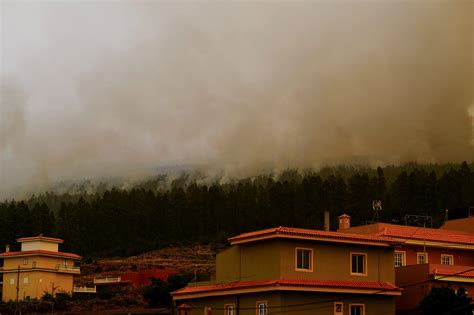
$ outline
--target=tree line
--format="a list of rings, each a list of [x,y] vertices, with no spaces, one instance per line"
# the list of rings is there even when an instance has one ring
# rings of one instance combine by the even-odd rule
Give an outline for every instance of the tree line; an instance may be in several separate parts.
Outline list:
[[[176,183],[165,189],[152,189],[145,184],[129,190],[110,189],[100,193],[72,196],[67,194],[57,195],[50,193],[34,197],[24,201],[9,201],[0,203],[0,244],[14,244],[17,237],[41,234],[65,239],[64,249],[88,257],[126,256],[171,245],[183,245],[197,243],[225,242],[226,238],[247,231],[277,226],[284,226],[323,229],[323,211],[330,211],[332,229],[337,229],[337,216],[345,212],[352,216],[352,225],[360,225],[374,219],[371,200],[383,200],[383,209],[380,214],[380,221],[403,224],[404,214],[432,215],[434,225],[439,226],[444,220],[446,209],[466,208],[474,205],[474,177],[473,164],[464,163],[449,167],[441,172],[431,166],[404,169],[400,166],[395,177],[393,167],[362,170],[352,170],[350,174],[334,172],[319,173],[308,171],[287,170],[277,178],[271,175],[227,183],[199,184],[195,182]],[[387,180],[386,171],[391,172],[391,179]]]

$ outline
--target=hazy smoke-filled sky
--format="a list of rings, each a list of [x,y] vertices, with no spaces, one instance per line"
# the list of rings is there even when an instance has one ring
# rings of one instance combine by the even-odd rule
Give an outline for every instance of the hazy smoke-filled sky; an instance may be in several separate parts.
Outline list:
[[[236,176],[247,176],[262,168],[311,167],[352,161],[384,164],[408,161],[441,162],[474,159],[469,111],[473,111],[473,65],[474,8],[471,0],[293,1],[13,1],[1,0],[0,198],[24,187],[40,187],[59,180],[79,178],[150,175],[158,165],[203,164],[222,169]]]

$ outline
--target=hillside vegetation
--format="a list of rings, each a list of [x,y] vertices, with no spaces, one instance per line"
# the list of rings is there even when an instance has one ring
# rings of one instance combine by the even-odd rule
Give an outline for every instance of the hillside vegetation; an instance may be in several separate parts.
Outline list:
[[[463,163],[446,165],[410,165],[372,169],[351,167],[326,168],[319,171],[300,171],[288,169],[279,176],[266,175],[224,183],[201,184],[186,175],[176,179],[165,188],[159,180],[152,180],[128,190],[110,189],[100,193],[71,195],[46,193],[24,201],[8,201],[0,204],[0,244],[13,244],[19,236],[35,235],[41,233],[65,239],[64,249],[89,257],[129,256],[165,247],[192,244],[224,243],[227,237],[247,231],[276,226],[288,226],[321,229],[323,225],[323,211],[331,211],[332,229],[336,228],[336,217],[344,212],[351,215],[353,225],[363,224],[373,219],[372,200],[380,199],[384,202],[380,221],[401,223],[405,214],[432,215],[434,226],[440,225],[445,217],[445,209],[454,209],[474,205],[474,164]]]

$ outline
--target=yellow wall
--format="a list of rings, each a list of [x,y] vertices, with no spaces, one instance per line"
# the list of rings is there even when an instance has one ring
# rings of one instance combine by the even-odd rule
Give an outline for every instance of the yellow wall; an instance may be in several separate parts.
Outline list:
[[[216,256],[216,266],[220,267],[216,269],[216,282],[219,283],[230,282],[234,281],[239,280],[240,274],[240,246],[236,245],[229,248],[223,251]]]
[[[53,242],[37,241],[33,241],[29,242],[22,242],[21,246],[21,250],[23,251],[36,250],[44,250],[49,251],[58,252],[58,243]]]
[[[36,256],[14,257],[4,259],[4,270],[17,269],[19,265],[21,269],[26,268],[32,268],[34,260],[36,263],[36,268],[41,268],[56,269],[58,265],[64,266],[65,261],[70,268],[74,265],[74,260],[61,258],[40,256],[38,255]],[[22,264],[26,258],[28,261],[27,265]]]
[[[179,304],[184,303],[193,307],[191,311],[191,315],[204,315],[204,307],[211,307],[213,315],[218,315],[225,314],[223,309],[226,304],[230,304],[239,305],[239,315],[256,315],[256,301],[267,301],[268,310],[266,314],[277,314],[282,315],[286,314],[309,315],[334,315],[334,301],[341,301],[343,305],[344,314],[349,314],[349,304],[365,304],[366,315],[370,315],[395,314],[395,306],[394,297],[386,296],[373,296],[367,295],[362,298],[352,297],[348,294],[335,294],[315,293],[293,292],[272,292],[240,295],[239,297],[235,296],[228,296],[197,299],[186,301],[179,301]],[[304,305],[296,306],[300,304]]]
[[[31,271],[20,271],[19,280],[19,292],[18,296],[20,300],[27,298],[27,297],[40,299],[46,292],[51,294],[54,286],[54,293],[64,292],[68,293],[72,293],[73,285],[73,274],[64,274],[51,272]],[[3,301],[16,300],[16,296],[18,273],[5,273],[3,276],[3,292],[2,299]],[[28,279],[27,283],[23,280],[26,278]]]
[[[222,283],[236,281],[242,281],[261,280],[278,278],[280,273],[280,245],[279,241],[273,240],[251,244],[240,245],[234,246],[217,255],[216,262],[216,283]]]
[[[225,315],[224,308],[226,304],[234,304],[235,308],[239,308],[238,315],[256,315],[256,301],[267,301],[267,306],[274,306],[281,305],[281,297],[280,293],[274,293],[270,292],[268,293],[262,293],[249,295],[233,296],[226,296],[209,298],[205,298],[187,301],[180,301],[179,304],[184,303],[192,306],[191,315],[204,315],[204,307],[211,307],[213,315]],[[272,314],[270,308],[268,314]],[[237,315],[237,312],[233,313]]]
[[[268,280],[282,277],[287,278],[298,278],[328,280],[386,281],[395,284],[394,259],[394,249],[392,248],[357,245],[328,243],[294,240],[270,240],[234,246],[217,255],[216,266],[216,283],[222,283],[236,281]],[[297,247],[313,249],[313,272],[295,271],[295,251]],[[351,265],[350,252],[367,253],[367,276],[351,275],[350,269]]]
[[[52,293],[54,285],[54,293],[63,292],[72,293],[73,287],[73,274],[54,272],[58,264],[64,266],[65,259],[61,258],[38,256],[29,256],[25,257],[20,257],[4,258],[3,288],[2,301],[16,300],[17,292],[16,294],[18,275],[17,269],[20,265],[19,284],[19,290],[18,297],[20,300],[29,296],[31,298],[41,298],[45,292]],[[33,261],[36,261],[36,268],[52,269],[50,271],[41,271],[33,269]],[[67,265],[73,267],[73,260],[66,259]],[[24,266],[23,262],[24,258],[28,258],[28,264]],[[4,272],[12,269],[13,272]],[[27,277],[27,283],[24,282]]]
[[[281,276],[287,278],[298,278],[328,280],[348,280],[371,281],[387,281],[395,284],[394,263],[394,249],[390,248],[356,245],[306,242],[285,240],[281,242]],[[296,247],[309,248],[313,250],[313,271],[309,272],[295,271],[295,251]],[[367,276],[351,275],[351,252],[363,253],[367,253]]]

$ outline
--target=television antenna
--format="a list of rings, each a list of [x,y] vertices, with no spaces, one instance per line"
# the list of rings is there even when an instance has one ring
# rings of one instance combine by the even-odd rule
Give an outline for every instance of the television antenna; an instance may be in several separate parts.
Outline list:
[[[374,214],[375,222],[379,222],[379,213],[382,209],[382,201],[380,200],[373,200],[372,203],[372,207],[374,211]]]
[[[425,227],[428,225],[431,229],[433,225],[432,222],[432,217],[430,216],[416,215],[410,214],[406,214],[404,218],[405,224],[405,225],[410,226],[417,226],[421,227],[421,226]]]

